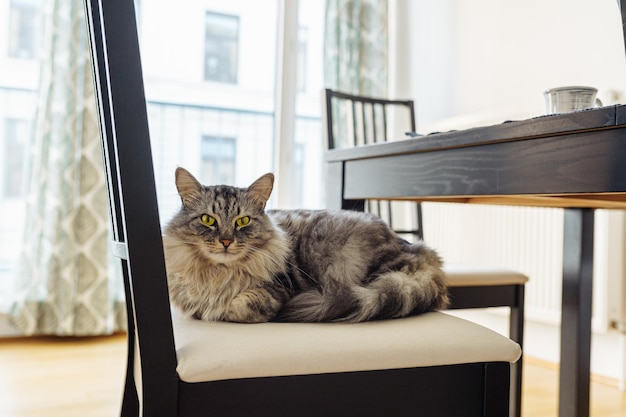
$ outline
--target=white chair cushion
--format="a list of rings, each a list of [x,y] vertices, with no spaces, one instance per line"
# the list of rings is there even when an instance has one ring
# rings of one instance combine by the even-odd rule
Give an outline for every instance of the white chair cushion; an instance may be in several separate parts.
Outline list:
[[[402,319],[349,324],[337,323],[278,323],[242,324],[223,322],[206,322],[182,317],[176,312],[173,316],[173,323],[178,362],[177,370],[181,379],[187,382],[198,382],[241,378],[406,368],[494,361],[511,363],[517,361],[521,354],[520,346],[509,339],[484,327],[441,312],[435,312]]]
[[[464,286],[483,286],[506,285],[523,285],[528,281],[528,277],[520,272],[500,268],[479,266],[471,266],[450,264],[443,267],[447,275],[447,283],[449,287]]]

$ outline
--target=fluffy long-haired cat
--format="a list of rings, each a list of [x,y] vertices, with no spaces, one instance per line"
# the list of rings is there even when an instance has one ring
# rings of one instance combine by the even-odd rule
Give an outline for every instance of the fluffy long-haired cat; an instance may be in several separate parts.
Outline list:
[[[421,243],[412,244],[401,239],[381,220],[370,214],[347,211],[264,210],[273,187],[274,175],[266,173],[246,189],[227,186],[202,186],[186,169],[178,168],[175,176],[182,207],[165,229],[164,243],[169,288],[172,303],[185,315],[204,320],[254,323],[273,320],[307,322],[334,321],[354,322],[402,317],[443,308],[448,304],[448,295],[440,259],[434,251]]]

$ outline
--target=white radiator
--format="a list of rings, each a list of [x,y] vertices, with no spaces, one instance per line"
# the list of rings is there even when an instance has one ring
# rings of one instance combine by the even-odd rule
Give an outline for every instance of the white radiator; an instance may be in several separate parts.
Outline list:
[[[563,209],[492,206],[479,205],[438,203],[424,203],[423,208],[424,236],[427,243],[438,250],[446,262],[473,265],[491,265],[511,268],[527,274],[530,279],[526,287],[525,312],[527,319],[552,324],[560,323],[563,233]],[[594,269],[593,328],[597,331],[605,331],[611,327],[624,329],[626,322],[624,267],[624,240],[626,225],[623,212],[598,210],[596,214],[595,255]]]
[[[596,254],[596,260],[599,266],[606,264],[606,271],[601,271],[607,278],[607,292],[606,296],[607,304],[607,315],[610,326],[626,334],[626,211],[619,211],[599,211],[597,216],[597,221],[602,220],[606,233],[606,239],[600,239],[600,244],[604,244],[606,247],[597,247]],[[599,214],[605,215],[599,218]]]

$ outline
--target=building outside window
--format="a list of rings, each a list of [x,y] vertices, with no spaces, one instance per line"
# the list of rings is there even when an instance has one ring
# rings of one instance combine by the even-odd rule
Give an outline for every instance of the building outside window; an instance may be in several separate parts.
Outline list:
[[[8,55],[13,58],[30,59],[36,59],[38,52],[38,42],[40,27],[41,5],[39,0],[11,0],[10,5],[8,47]]]
[[[204,68],[204,80],[235,84],[237,83],[238,79],[239,29],[239,17],[231,15],[209,12],[207,12],[205,19],[205,45]]]
[[[236,173],[235,169],[236,165],[236,139],[224,137],[203,136],[201,146],[201,156],[200,179],[203,184],[215,185],[222,184],[227,184],[231,185],[235,183]]]

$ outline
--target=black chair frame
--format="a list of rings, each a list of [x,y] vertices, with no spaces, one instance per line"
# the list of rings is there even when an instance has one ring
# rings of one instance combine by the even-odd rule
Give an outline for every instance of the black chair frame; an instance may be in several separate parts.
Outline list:
[[[499,362],[361,372],[241,379],[189,384],[180,380],[176,370],[177,363],[161,236],[140,57],[133,0],[85,0],[94,69],[94,76],[115,242],[114,249],[123,266],[128,318],[128,364],[121,416],[273,416],[404,416],[427,415],[433,417],[472,416],[501,417],[508,412],[510,364]]]

